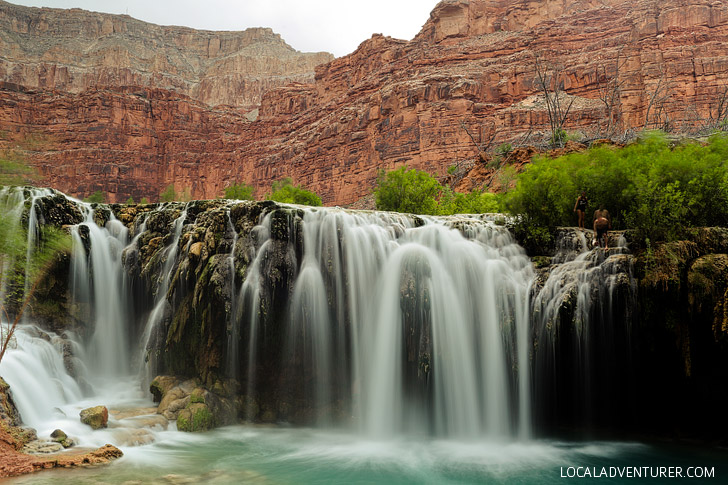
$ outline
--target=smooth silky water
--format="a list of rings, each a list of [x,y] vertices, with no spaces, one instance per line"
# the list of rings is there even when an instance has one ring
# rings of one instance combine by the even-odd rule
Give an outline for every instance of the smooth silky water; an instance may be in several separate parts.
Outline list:
[[[120,261],[125,247],[134,246],[145,222],[133,237],[114,217],[103,229],[95,225],[91,207],[77,201],[86,220],[71,231],[74,242],[70,283],[74,300],[91,305],[96,331],[84,346],[68,333],[62,338],[25,322],[0,367],[0,374],[9,382],[25,424],[36,428],[42,438],[58,427],[86,448],[112,443],[123,449],[124,457],[107,466],[75,470],[57,470],[11,479],[10,483],[433,483],[557,483],[573,472],[569,467],[637,467],[652,466],[713,467],[719,481],[727,461],[723,450],[611,442],[559,442],[534,439],[530,365],[518,365],[529,360],[530,327],[543,325],[530,319],[530,289],[534,275],[530,261],[502,227],[485,217],[423,218],[418,220],[395,214],[303,209],[303,252],[288,310],[286,352],[301,354],[299,361],[318,376],[306,392],[323,410],[334,395],[349,395],[348,420],[334,420],[324,412],[315,417],[316,428],[295,428],[285,424],[234,426],[197,434],[182,433],[154,418],[151,396],[140,389],[154,376],[156,362],[143,358],[160,317],[187,217],[184,208],[171,224],[172,243],[164,249],[163,274],[158,275],[156,297],[138,343],[128,342],[131,297]],[[247,278],[237,287],[231,285],[230,335],[241,337],[241,319],[247,319],[247,342],[256,342],[264,259],[271,242],[270,214],[264,214],[255,229],[256,241]],[[257,347],[240,345],[236,339],[228,345],[230,374],[247,376],[246,393],[255,397],[260,382],[255,367]],[[112,411],[109,429],[93,431],[78,421],[79,410],[102,403]],[[404,365],[402,322],[413,317],[416,323],[406,330],[419,338],[423,350],[415,370]],[[610,259],[593,258],[585,247],[573,266],[583,277]],[[548,282],[534,300],[543,318],[551,302],[563,296]],[[73,346],[76,377],[68,376],[63,359],[63,345]],[[2,193],[11,212],[24,200],[16,193]],[[79,229],[87,226],[92,251],[84,253]],[[427,384],[427,392],[405,382],[415,376]],[[238,234],[233,234],[229,260],[233,263]],[[227,232],[235,232],[229,220]],[[640,483],[657,482],[649,477]]]

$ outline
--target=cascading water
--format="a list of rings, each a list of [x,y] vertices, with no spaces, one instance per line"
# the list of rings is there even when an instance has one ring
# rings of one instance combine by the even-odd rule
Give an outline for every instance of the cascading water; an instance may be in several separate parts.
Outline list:
[[[615,402],[605,391],[613,367],[628,366],[629,355],[615,359],[626,346],[632,293],[631,262],[622,242],[609,252],[589,249],[585,236],[564,245],[548,271],[536,274],[530,261],[504,228],[484,215],[441,218],[223,201],[107,209],[70,200],[64,209],[57,193],[50,204],[41,196],[35,202],[39,225],[48,206],[57,208],[48,222],[69,227],[73,246],[68,269],[74,332],[40,330],[29,324],[20,327],[15,342],[0,366],[0,374],[8,380],[25,422],[45,435],[58,426],[85,445],[149,443],[154,437],[125,429],[127,418],[115,411],[109,430],[92,431],[77,420],[80,408],[104,403],[116,410],[152,405],[147,393],[139,393],[139,379],[148,382],[158,372],[175,373],[180,365],[203,385],[237,400],[241,416],[251,421],[317,423],[317,429],[235,427],[193,437],[161,432],[160,416],[155,433],[166,442],[137,451],[124,447],[128,462],[109,469],[104,481],[151,479],[155,474],[188,473],[201,481],[220,477],[218,468],[228,470],[223,482],[234,482],[244,475],[237,464],[286,481],[341,481],[353,472],[360,481],[481,483],[486,480],[538,482],[562,463],[600,464],[615,453],[615,447],[557,445],[530,440],[533,421],[580,426]],[[2,207],[17,227],[27,224],[32,191],[0,190]],[[58,210],[68,210],[79,215],[60,222]],[[143,477],[129,475],[141,463]],[[353,431],[324,430],[341,424]],[[140,360],[131,352],[138,342]]]
[[[128,377],[130,373],[127,332],[130,325],[128,309],[131,305],[127,293],[128,284],[121,269],[121,253],[128,239],[128,230],[108,212],[98,220],[108,219],[102,228],[95,221],[96,211],[88,204],[67,198],[48,189],[16,188],[3,191],[2,200],[18,229],[27,208],[27,242],[24,289],[27,294],[30,279],[27,270],[35,247],[40,239],[46,199],[52,208],[65,203],[69,222],[75,218],[75,225],[68,224],[72,243],[69,266],[68,303],[69,314],[86,338],[80,340],[69,328],[60,335],[37,327],[33,318],[28,311],[16,330],[11,344],[0,365],[0,373],[10,385],[24,423],[35,428],[40,438],[46,438],[55,428],[62,428],[79,443],[86,446],[99,446],[111,441],[121,444],[149,441],[152,431],[136,429],[128,432],[122,419],[113,419],[115,430],[95,432],[78,420],[78,413],[81,408],[102,404],[115,404],[117,409],[148,405],[151,401],[136,390]],[[11,324],[2,318],[5,333]],[[7,265],[3,269],[3,280],[11,268]]]
[[[530,261],[504,229],[480,218],[416,219],[401,215],[369,213],[355,214],[333,209],[301,210],[302,257],[289,277],[293,281],[290,300],[281,311],[287,326],[282,366],[283,386],[295,387],[307,406],[324,411],[329,419],[347,401],[362,431],[374,437],[392,436],[405,432],[467,437],[529,435],[530,429],[528,383],[528,365],[519,365],[527,356],[528,341],[527,324],[528,289],[532,275]],[[264,390],[257,385],[260,320],[262,296],[270,284],[261,270],[277,242],[271,236],[272,218],[283,218],[275,213],[266,215],[255,230],[259,242],[238,300],[243,308],[240,314],[249,330],[248,396],[259,396]],[[286,253],[289,260],[296,260],[296,237],[277,249]],[[288,234],[300,234],[290,219]]]
[[[93,333],[89,346],[89,364],[98,376],[104,378],[129,374],[129,346],[127,340],[127,333],[130,326],[128,293],[121,264],[121,253],[128,242],[128,229],[112,216],[102,229],[93,220],[93,211],[86,206],[86,219],[84,223],[71,229],[74,245],[72,263],[74,299],[80,302],[88,302],[93,312]],[[89,242],[89,253],[86,257],[80,233],[82,229],[86,232]]]
[[[628,399],[630,364],[630,310],[633,306],[635,284],[632,274],[632,260],[623,236],[613,238],[617,244],[609,249],[590,248],[583,232],[563,229],[559,239],[561,245],[554,259],[555,265],[533,297],[532,314],[534,338],[534,367],[537,373],[534,380],[539,421],[543,425],[588,425],[597,422],[605,423],[605,417],[619,415],[618,410]]]
[[[164,262],[161,271],[156,279],[156,287],[154,291],[155,299],[155,304],[145,324],[141,342],[140,353],[144,356],[140,371],[142,388],[146,389],[156,374],[159,365],[158,360],[152,347],[159,344],[154,341],[159,338],[159,325],[164,317],[169,305],[167,294],[179,252],[179,243],[187,214],[185,208],[172,223],[172,230],[173,238],[171,242],[164,250],[162,258]]]

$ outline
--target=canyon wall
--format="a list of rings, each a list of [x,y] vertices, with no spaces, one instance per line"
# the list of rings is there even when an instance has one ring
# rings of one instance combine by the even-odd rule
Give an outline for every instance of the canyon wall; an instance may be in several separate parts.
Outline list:
[[[354,53],[317,66],[313,82],[290,84],[263,92],[257,120],[251,123],[236,109],[209,106],[177,91],[112,86],[67,93],[23,89],[7,84],[0,95],[0,145],[21,150],[37,165],[49,184],[83,197],[96,189],[107,191],[110,200],[121,201],[143,194],[153,200],[170,183],[180,192],[189,187],[193,198],[219,197],[227,185],[240,181],[254,185],[260,198],[275,180],[287,177],[318,193],[326,204],[349,205],[372,191],[379,170],[408,166],[441,175],[453,164],[476,158],[486,141],[495,133],[491,148],[509,140],[537,144],[548,138],[548,110],[535,80],[537,64],[550,79],[550,88],[563,88],[563,104],[572,106],[564,128],[593,138],[648,127],[684,129],[704,125],[711,116],[715,119],[728,82],[728,6],[715,0],[540,0],[446,0],[437,5],[417,37],[409,42],[376,35],[362,43]],[[40,134],[46,137],[44,146],[26,146]]]
[[[269,28],[253,28],[237,32],[213,32],[173,26],[160,26],[140,21],[125,15],[110,15],[75,9],[56,9],[23,7],[0,1],[0,80],[29,87],[76,93],[93,88],[109,86],[140,86],[172,90],[211,105],[223,104],[253,109],[257,107],[263,92],[291,81],[312,81],[315,65],[331,60],[333,56],[327,53],[300,53],[288,45]]]

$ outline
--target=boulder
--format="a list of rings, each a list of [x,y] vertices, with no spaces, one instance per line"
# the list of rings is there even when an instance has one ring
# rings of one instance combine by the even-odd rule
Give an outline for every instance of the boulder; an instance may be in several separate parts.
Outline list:
[[[71,438],[69,438],[65,432],[59,429],[55,429],[51,434],[51,440],[60,444],[65,448],[71,447],[75,445],[75,441]]]
[[[216,420],[209,408],[207,404],[197,402],[195,403],[190,403],[186,408],[179,412],[177,420],[177,430],[189,432],[206,431],[214,428],[217,424]]]
[[[106,428],[108,423],[108,409],[104,406],[97,406],[89,408],[83,410],[79,413],[81,422],[90,426],[94,429]]]
[[[169,376],[156,376],[150,385],[150,391],[153,396],[153,401],[156,403],[160,403],[163,397],[169,390],[178,385],[179,381],[177,378]]]

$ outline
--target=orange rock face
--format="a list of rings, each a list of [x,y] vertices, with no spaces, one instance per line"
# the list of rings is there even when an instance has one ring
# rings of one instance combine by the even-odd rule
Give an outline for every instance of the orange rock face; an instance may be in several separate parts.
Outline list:
[[[29,87],[77,93],[90,88],[113,86],[140,86],[173,90],[211,105],[224,104],[253,109],[259,104],[263,92],[292,81],[312,81],[315,66],[333,59],[329,53],[301,53],[290,47],[269,28],[254,28],[239,32],[221,32],[201,31],[183,27],[159,26],[139,21],[128,16],[103,14],[76,9],[68,10],[23,7],[0,1],[0,80]]]
[[[352,54],[318,66],[314,82],[289,84],[263,93],[258,120],[250,123],[237,108],[209,106],[169,90],[138,88],[89,89],[74,95],[6,89],[0,92],[0,132],[5,131],[5,146],[22,145],[29,134],[44,133],[49,147],[29,147],[27,152],[52,185],[78,196],[105,189],[115,201],[146,196],[152,199],[168,184],[174,183],[178,192],[189,186],[194,197],[217,197],[234,180],[253,184],[261,197],[273,181],[287,176],[319,194],[326,204],[348,205],[371,192],[379,169],[394,169],[404,164],[440,175],[456,162],[476,158],[480,148],[475,144],[496,132],[494,144],[526,137],[536,141],[546,138],[549,124],[543,98],[536,82],[535,62],[562,73],[552,84],[562,86],[568,103],[574,100],[565,127],[597,137],[609,127],[605,94],[613,94],[611,125],[623,130],[647,126],[695,127],[716,112],[728,81],[728,5],[716,0],[445,0],[436,7],[419,35],[409,43],[377,35],[366,41]]]

